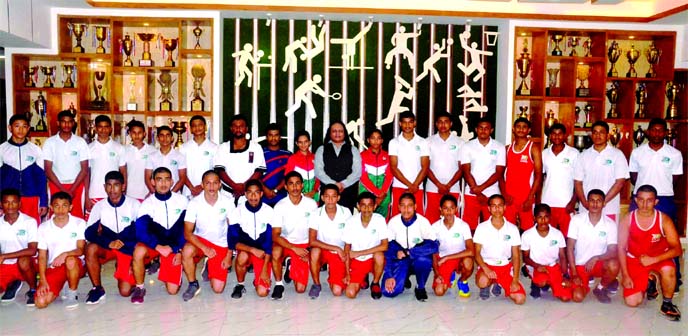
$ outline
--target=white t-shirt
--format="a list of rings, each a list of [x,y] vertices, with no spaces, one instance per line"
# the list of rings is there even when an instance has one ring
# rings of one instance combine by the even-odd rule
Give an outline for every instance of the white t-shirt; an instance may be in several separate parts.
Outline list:
[[[56,257],[65,252],[71,251],[77,248],[77,244],[79,240],[85,240],[84,234],[86,225],[83,219],[69,215],[69,221],[65,226],[61,228],[55,225],[52,218],[47,221],[42,223],[38,229],[37,234],[38,250],[48,250],[48,267],[53,262]],[[79,257],[83,260],[83,256]]]
[[[337,205],[337,208],[334,219],[331,220],[327,214],[324,205],[312,212],[309,217],[309,228],[317,231],[317,240],[318,240],[326,244],[337,246],[343,249],[345,244],[342,238],[346,225],[346,221],[352,216],[351,212],[348,208]]]
[[[551,146],[545,149],[542,154],[543,172],[545,176],[542,192],[542,203],[547,204],[551,207],[564,208],[572,198],[574,191],[574,167],[579,155],[578,150],[565,144],[564,149],[556,156],[552,151]]]
[[[369,249],[380,245],[382,241],[388,239],[388,232],[386,223],[384,217],[374,212],[373,215],[367,227],[363,227],[360,214],[353,215],[347,220],[342,238],[345,244],[351,244],[351,251],[360,251]],[[361,261],[365,261],[373,258],[372,254],[357,256],[355,259]]]
[[[432,225],[432,228],[435,232],[439,245],[439,257],[444,257],[448,255],[459,253],[466,250],[466,240],[472,240],[472,236],[470,228],[463,220],[455,216],[454,223],[450,229],[447,229],[442,219],[439,220]]]
[[[496,166],[506,166],[506,155],[505,146],[492,138],[486,146],[481,145],[477,138],[470,141],[463,146],[460,157],[461,164],[471,164],[471,173],[477,185],[479,185],[485,182],[490,176],[496,172]],[[483,190],[482,194],[488,197],[500,193],[499,187],[497,181],[495,183]],[[468,187],[465,194],[474,195]]]
[[[400,134],[390,141],[388,155],[397,157],[397,166],[405,178],[411,182],[415,181],[416,178],[421,170],[421,157],[430,157],[430,151],[426,140],[420,136],[414,133],[414,137],[409,141],[404,138],[402,134]],[[393,187],[402,188],[406,188],[408,187],[395,177],[393,183]],[[418,189],[423,189],[423,185],[421,184]]]
[[[110,203],[108,199],[105,199],[99,202],[94,205],[88,220],[88,227],[99,221],[104,226],[116,233],[119,233],[130,225],[133,225],[138,217],[138,210],[140,206],[139,202],[133,198],[123,195],[124,198],[122,204],[115,208]]]
[[[408,249],[412,248],[416,245],[421,243],[425,240],[437,240],[436,234],[429,222],[425,217],[419,214],[416,214],[417,217],[414,223],[407,227],[403,224],[401,214],[399,214],[390,219],[388,225],[389,241],[395,241],[400,244],[403,248]]]
[[[572,216],[569,226],[568,233],[568,238],[576,239],[575,250],[575,258],[576,265],[583,265],[593,257],[606,253],[608,245],[613,245],[617,244],[617,223],[604,215],[601,216],[601,220],[595,225],[590,222],[588,213],[582,213]]]
[[[256,169],[266,170],[266,165],[262,147],[256,143],[251,141],[247,149],[243,151],[237,152],[231,150],[231,142],[222,143],[219,147],[214,158],[214,167],[224,169],[230,178],[236,183],[242,183],[246,182]]]
[[[535,262],[541,265],[548,266],[554,266],[559,260],[559,250],[566,247],[565,239],[562,233],[557,229],[550,226],[548,234],[544,237],[541,236],[537,230],[536,226],[535,226],[524,232],[521,238],[522,243],[521,250],[526,251],[530,250],[530,258]]]
[[[600,153],[591,147],[582,152],[575,164],[574,169],[574,180],[578,181],[582,181],[585,195],[592,189],[600,189],[606,194],[616,180],[622,178],[626,179],[630,177],[627,162],[623,152],[608,144]],[[618,193],[603,209],[603,214],[613,214],[618,217],[620,210],[620,197]],[[582,206],[580,211],[587,212],[587,210]]]
[[[127,168],[127,188],[126,195],[142,201],[149,193],[145,179],[145,169],[150,155],[157,150],[148,144],[144,143],[140,150],[131,144],[125,147],[125,157]]]
[[[518,228],[513,224],[505,220],[504,224],[499,230],[492,225],[490,218],[487,221],[480,223],[476,229],[473,239],[474,243],[482,245],[480,253],[485,263],[494,266],[503,266],[509,264],[512,254],[512,247],[521,245],[520,234]]]
[[[683,175],[683,160],[681,152],[673,147],[665,144],[657,151],[650,148],[648,144],[644,144],[632,151],[629,163],[629,171],[638,173],[637,179],[633,193],[636,194],[639,187],[648,184],[654,186],[657,190],[658,196],[674,196],[673,179],[673,175]]]
[[[29,243],[37,242],[37,228],[38,226],[35,219],[20,212],[18,217],[14,224],[6,223],[4,215],[0,219],[0,253],[4,254],[16,252],[27,248]],[[17,263],[17,257],[3,260],[3,264],[13,264]]]
[[[293,244],[303,244],[308,243],[309,239],[308,235],[309,223],[308,223],[310,214],[318,208],[317,203],[310,198],[303,196],[298,204],[294,205],[288,196],[276,203],[274,210],[274,217],[273,228],[281,228],[281,236]]]
[[[70,184],[74,182],[81,169],[81,162],[89,160],[89,150],[88,146],[83,138],[76,136],[72,134],[66,142],[61,139],[58,134],[47,139],[42,148],[44,156],[44,160],[53,162],[52,169],[55,174],[61,183]]]
[[[146,169],[154,170],[160,167],[164,167],[168,168],[171,172],[173,183],[177,183],[180,179],[179,174],[179,169],[186,169],[186,158],[178,151],[173,148],[166,154],[168,155],[163,155],[159,149],[150,154],[146,163]]]
[[[427,141],[429,145],[430,155],[430,169],[438,180],[445,185],[450,180],[460,168],[460,154],[465,143],[465,141],[451,133],[445,142],[438,133],[430,137]],[[428,178],[426,188],[427,192],[437,192],[439,188]],[[449,189],[453,193],[460,193],[460,180]]]
[[[203,173],[213,168],[213,161],[218,145],[206,138],[203,143],[199,145],[193,139],[185,143],[180,147],[179,152],[186,157],[185,158],[187,167],[187,177],[192,185],[196,186],[201,184],[202,177]],[[183,195],[191,195],[190,190],[185,186],[183,190]]]
[[[100,198],[107,198],[107,194],[104,187],[105,182],[104,179],[107,173],[111,171],[119,171],[119,168],[126,165],[126,160],[124,147],[110,138],[107,143],[103,144],[96,140],[89,144],[89,156],[90,176],[89,197],[93,199]]]
[[[221,194],[218,195],[218,198],[214,205],[210,205],[205,198],[204,192],[192,199],[187,206],[184,221],[187,222],[195,223],[194,234],[207,240],[213,244],[222,247],[227,247],[227,233],[230,217],[235,210],[234,199]]]

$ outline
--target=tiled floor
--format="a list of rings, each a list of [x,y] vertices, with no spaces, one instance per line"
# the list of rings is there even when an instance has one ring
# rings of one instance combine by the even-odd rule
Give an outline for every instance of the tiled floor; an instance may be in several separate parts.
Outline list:
[[[459,334],[484,335],[688,335],[688,322],[668,322],[658,312],[660,301],[648,302],[636,310],[623,306],[620,293],[613,297],[613,304],[603,305],[590,295],[582,304],[557,302],[546,292],[540,300],[529,299],[524,306],[516,306],[503,297],[478,300],[475,286],[471,283],[473,294],[470,299],[457,299],[454,289],[450,296],[436,297],[431,294],[427,303],[417,302],[409,290],[398,298],[373,301],[369,296],[369,291],[363,291],[358,299],[336,298],[324,289],[319,299],[311,300],[305,295],[297,295],[292,286],[288,286],[283,301],[258,298],[250,289],[241,300],[230,299],[229,293],[236,282],[234,273],[230,273],[230,284],[223,295],[213,295],[207,283],[202,284],[202,293],[190,302],[183,302],[181,295],[168,296],[159,282],[147,284],[148,292],[144,305],[132,305],[127,298],[118,297],[113,277],[113,263],[105,265],[104,277],[108,298],[99,305],[88,306],[82,303],[91,285],[88,279],[82,279],[79,289],[81,305],[73,310],[65,310],[60,299],[45,310],[24,307],[23,292],[16,302],[0,305],[0,335],[51,335],[55,336],[80,335],[268,335],[316,334],[395,335],[455,335]],[[683,290],[673,301],[688,314],[688,298]]]

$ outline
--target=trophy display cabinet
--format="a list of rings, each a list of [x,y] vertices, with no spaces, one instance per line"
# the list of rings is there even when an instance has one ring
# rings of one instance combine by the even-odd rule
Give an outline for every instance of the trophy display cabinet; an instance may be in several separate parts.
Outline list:
[[[591,30],[548,28],[517,27],[515,36],[513,118],[526,117],[532,122],[532,139],[543,147],[549,146],[547,135],[549,126],[556,122],[564,124],[567,128],[568,144],[582,150],[591,146],[589,127],[596,121],[603,120],[610,124],[610,144],[620,149],[629,158],[632,150],[646,141],[644,132],[652,118],[666,118],[670,130],[666,142],[684,152],[688,145],[688,105],[686,95],[688,71],[674,69],[674,56],[676,45],[676,32],[649,31]],[[684,173],[675,187],[676,200],[679,210],[679,233],[684,237],[688,212],[686,205],[687,193],[686,189],[688,157],[684,157]],[[621,191],[622,203],[628,203],[632,190],[630,182]]]
[[[58,55],[13,54],[14,97],[14,114],[24,113],[31,119],[32,137],[46,137],[57,133],[57,114],[63,110],[71,110],[75,113],[79,134],[92,141],[94,135],[93,119],[100,114],[109,115],[113,121],[113,138],[123,143],[127,140],[125,126],[133,118],[143,122],[149,129],[147,141],[153,142],[152,126],[173,125],[178,138],[187,132],[188,119],[197,113],[210,120],[212,116],[213,19],[121,17],[58,16]]]

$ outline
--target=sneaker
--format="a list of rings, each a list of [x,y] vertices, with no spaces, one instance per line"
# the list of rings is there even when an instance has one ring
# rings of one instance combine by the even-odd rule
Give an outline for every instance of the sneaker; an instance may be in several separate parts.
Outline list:
[[[489,299],[490,295],[490,288],[488,287],[484,287],[486,288],[480,288],[480,290],[479,295],[480,299],[485,300]]]
[[[275,285],[274,289],[273,287],[273,292],[271,298],[274,300],[279,300],[283,299],[283,294],[285,289],[283,285]]]
[[[656,281],[653,277],[652,279],[649,279],[648,284],[646,290],[646,295],[648,300],[655,300],[658,296],[659,295],[657,287]]]
[[[78,295],[76,290],[72,291],[73,290],[69,290],[67,294],[67,298],[65,300],[65,307],[68,309],[72,309],[78,307],[79,304],[78,299]]]
[[[528,269],[526,265],[524,263],[521,268],[521,274],[526,278],[530,278],[530,274]]]
[[[251,264],[250,264],[247,269],[247,273],[253,273],[254,271],[253,265]]]
[[[492,286],[492,288],[491,292],[493,296],[498,297],[502,294],[502,289],[500,285],[496,283]]]
[[[680,321],[681,317],[681,315],[680,311],[673,303],[669,302],[663,302],[662,307],[661,305],[660,311],[666,318],[672,321]]]
[[[368,289],[370,285],[369,278],[369,274],[366,274],[366,275],[363,282],[362,281],[361,286],[360,284],[362,290]]]
[[[131,297],[131,302],[134,304],[140,304],[144,303],[144,298],[146,294],[146,288],[134,287]]]
[[[611,303],[611,298],[609,297],[609,293],[608,288],[604,287],[600,289],[596,287],[593,291],[594,296],[595,295],[599,302],[604,303],[606,304]]]
[[[231,296],[234,299],[241,299],[244,292],[245,293],[246,291],[245,286],[241,284],[237,284],[234,288],[232,293]]]
[[[187,289],[183,294],[182,297],[185,302],[190,300],[197,296],[201,291],[201,289],[198,283],[198,281],[194,281],[189,283]]]
[[[291,257],[287,257],[286,259],[285,257],[285,272],[283,277],[284,283],[288,284],[291,283],[292,280],[290,276],[291,261]]]
[[[470,297],[470,288],[468,282],[469,281],[457,281],[458,291],[458,295],[461,297],[467,298]]]
[[[606,286],[608,287],[606,287],[611,295],[615,295],[618,291],[619,285],[619,281],[616,279],[614,279],[611,283]]]
[[[14,301],[16,295],[22,287],[22,283],[23,284],[21,280],[15,280],[8,285],[4,294],[0,300],[4,303]]]
[[[451,289],[452,288],[456,288],[457,287],[458,277],[456,276],[456,272],[452,272],[450,278]]]
[[[379,300],[382,296],[382,291],[380,286],[379,283],[373,283],[370,287],[371,291],[371,295],[372,299],[377,300]]]
[[[320,268],[320,272],[324,272],[328,270],[328,264],[322,264],[322,266]]]
[[[415,296],[418,301],[423,302],[427,301],[428,297],[426,290],[423,288],[417,288],[413,291],[415,292]]]
[[[592,277],[590,278],[588,283],[589,287],[593,287],[595,284],[595,279],[596,278]]]
[[[160,263],[159,258],[156,258],[151,261],[147,270],[147,274],[150,275],[157,273],[160,267]]]
[[[541,288],[533,283],[531,283],[530,290],[530,296],[534,299],[539,299],[541,296]]]
[[[208,268],[208,260],[207,257],[203,263],[203,266],[201,272],[202,281],[207,282],[209,281]]]
[[[27,298],[26,302],[26,306],[29,307],[34,307],[35,305],[35,298],[36,290],[34,289],[30,289],[26,294],[26,298]]]
[[[106,294],[103,287],[101,286],[95,286],[89,291],[86,302],[87,305],[91,305],[100,303],[106,296]]]
[[[547,292],[549,291],[550,287],[550,286],[551,285],[547,284],[542,287],[541,288],[542,291]]]
[[[319,285],[313,284],[310,289],[308,294],[311,299],[315,299],[319,297],[322,287],[323,286]]]
[[[404,284],[405,289],[409,289],[413,286],[412,285],[410,278],[410,273],[406,278]]]

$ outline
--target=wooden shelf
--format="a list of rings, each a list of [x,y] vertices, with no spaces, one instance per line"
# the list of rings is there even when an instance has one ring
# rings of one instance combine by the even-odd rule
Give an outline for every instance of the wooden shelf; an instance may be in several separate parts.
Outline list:
[[[113,72],[119,72],[123,73],[130,72],[140,73],[151,72],[159,72],[165,70],[172,72],[178,72],[180,67],[176,66],[174,67],[158,66],[144,67],[136,66],[113,66]]]
[[[48,94],[53,93],[76,93],[78,92],[78,88],[70,88],[56,87],[50,88],[30,87],[20,87],[14,90],[20,92],[42,91]]]

